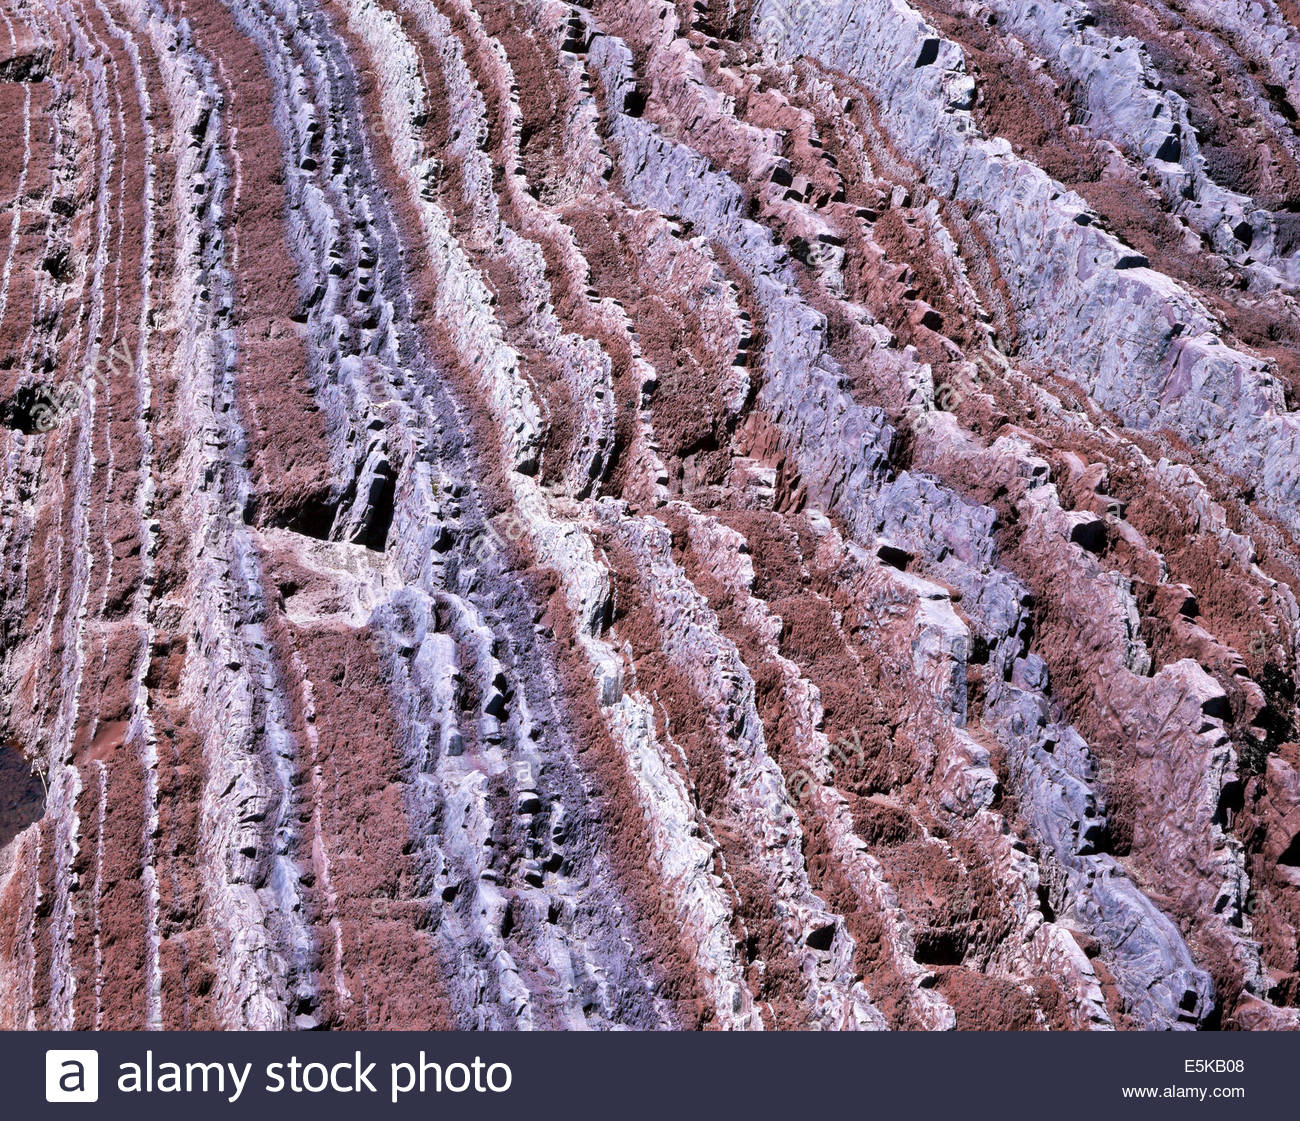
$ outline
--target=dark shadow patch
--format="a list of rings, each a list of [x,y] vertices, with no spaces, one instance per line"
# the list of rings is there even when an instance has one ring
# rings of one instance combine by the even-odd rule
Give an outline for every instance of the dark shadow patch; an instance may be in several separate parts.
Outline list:
[[[57,425],[59,416],[59,402],[54,388],[46,384],[29,384],[17,388],[9,399],[0,403],[0,422],[6,427],[29,435],[46,433]]]
[[[264,496],[252,496],[245,510],[245,523],[261,528],[282,528],[320,540],[329,540],[338,509],[338,500],[330,490],[320,490],[279,497],[272,501],[267,501]]]
[[[0,846],[7,845],[24,829],[40,820],[44,813],[46,796],[45,787],[20,750],[8,745],[0,747]]]

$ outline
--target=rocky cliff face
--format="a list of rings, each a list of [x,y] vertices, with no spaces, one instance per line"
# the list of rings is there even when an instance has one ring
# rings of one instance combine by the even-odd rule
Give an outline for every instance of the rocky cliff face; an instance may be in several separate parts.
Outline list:
[[[893,0],[7,0],[0,12],[0,414],[0,1026],[38,1028],[1300,1028],[1300,749],[1295,728],[1300,576],[1300,218],[1300,23],[1293,3]]]

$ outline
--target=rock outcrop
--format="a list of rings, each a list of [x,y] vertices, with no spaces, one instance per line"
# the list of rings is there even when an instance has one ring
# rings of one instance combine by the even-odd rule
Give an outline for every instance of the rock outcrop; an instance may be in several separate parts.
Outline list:
[[[1296,693],[1300,630],[1300,307],[1300,26],[1290,3],[1039,0],[587,0],[6,0],[0,32],[0,105],[12,138],[0,151],[0,559],[0,1026],[23,1028],[1275,1029],[1300,1027],[1300,761]]]

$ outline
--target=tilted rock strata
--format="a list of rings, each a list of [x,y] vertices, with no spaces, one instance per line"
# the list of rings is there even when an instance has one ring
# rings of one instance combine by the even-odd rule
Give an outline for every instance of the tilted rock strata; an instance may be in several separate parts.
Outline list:
[[[1297,462],[1295,283],[1300,145],[1291,126],[1300,40],[1289,5],[1049,4],[803,0],[573,5],[553,0],[9,0],[0,32],[0,100],[21,136],[0,154],[3,465],[3,763],[0,778],[0,1024],[16,1027],[1095,1029],[1300,1026],[1300,758],[1295,745]]]

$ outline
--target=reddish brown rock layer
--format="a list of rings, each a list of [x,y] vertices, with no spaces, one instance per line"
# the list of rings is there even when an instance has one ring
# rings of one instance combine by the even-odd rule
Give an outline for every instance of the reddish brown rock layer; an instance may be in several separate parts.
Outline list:
[[[1269,5],[1253,38],[1235,4],[1022,5],[1019,0],[574,4],[528,0],[107,0],[103,4],[9,0],[0,29],[0,109],[18,140],[0,149],[0,395],[6,452],[0,478],[0,1025],[31,1028],[1263,1028],[1300,1026],[1300,756],[1295,743],[1300,511],[1294,353],[1300,36],[1291,7]]]

